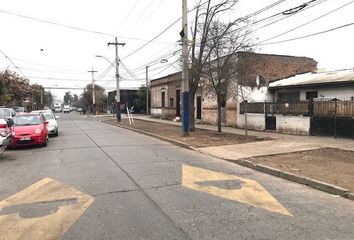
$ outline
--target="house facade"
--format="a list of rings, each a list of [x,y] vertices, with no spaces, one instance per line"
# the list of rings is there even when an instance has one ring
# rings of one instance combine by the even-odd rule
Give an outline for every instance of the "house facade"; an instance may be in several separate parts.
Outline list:
[[[264,85],[276,80],[301,73],[312,72],[316,70],[317,64],[313,59],[305,57],[288,56],[280,55],[263,54],[247,52],[237,52],[234,57],[237,79],[231,81],[226,94],[225,99],[222,103],[222,123],[229,126],[236,126],[238,113],[237,109],[239,100],[241,86],[248,88],[256,88],[256,77]],[[161,78],[152,80],[150,85],[151,95],[151,116],[168,119],[173,119],[180,116],[181,112],[181,71]],[[217,105],[216,96],[214,92],[210,90],[210,85],[205,79],[201,79],[200,86],[194,99],[196,120],[202,123],[216,124],[217,120]],[[258,94],[268,94],[268,92],[262,88]]]
[[[271,97],[245,103],[241,103],[238,121],[238,127],[246,127],[245,120],[245,114],[247,114],[247,127],[251,129],[262,130],[274,130],[278,132],[305,135],[335,135],[354,137],[354,70],[340,70],[328,72],[302,74],[276,81],[270,83],[267,92]]]

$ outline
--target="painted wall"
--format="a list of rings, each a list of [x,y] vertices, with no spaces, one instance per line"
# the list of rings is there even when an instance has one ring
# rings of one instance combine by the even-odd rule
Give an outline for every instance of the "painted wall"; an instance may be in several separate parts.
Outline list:
[[[265,116],[264,114],[260,114],[248,113],[247,116],[247,125],[248,129],[255,130],[265,131]],[[241,128],[245,128],[245,116],[244,114],[240,114],[237,118],[237,127]]]
[[[310,117],[302,116],[286,116],[278,114],[277,116],[276,114],[276,131],[282,133],[292,134],[301,135],[309,135],[310,129]]]
[[[321,98],[347,98],[354,97],[354,86],[348,86],[346,87],[341,87],[321,88],[311,88],[301,89],[300,92],[300,100],[306,100],[306,92],[313,91],[317,91],[318,93],[318,97]]]

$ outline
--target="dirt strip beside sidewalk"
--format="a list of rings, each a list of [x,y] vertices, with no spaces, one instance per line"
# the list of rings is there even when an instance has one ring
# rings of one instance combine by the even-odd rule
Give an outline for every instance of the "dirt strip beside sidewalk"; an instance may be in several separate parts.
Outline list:
[[[139,120],[135,120],[135,127],[129,125],[128,120],[123,119],[121,124],[117,124],[115,119],[105,119],[104,122],[137,131],[175,144],[179,146],[183,146],[212,156],[237,163],[244,166],[313,187],[332,194],[339,195],[354,200],[354,141],[349,141],[346,139],[338,139],[307,137],[302,137],[282,135],[272,138],[264,138],[264,134],[260,134],[262,137],[233,134],[231,129],[226,133],[221,134],[211,130],[199,129],[191,133],[189,137],[183,137],[181,133],[181,129],[179,125],[167,123],[163,120],[157,120],[148,121],[148,119]]]

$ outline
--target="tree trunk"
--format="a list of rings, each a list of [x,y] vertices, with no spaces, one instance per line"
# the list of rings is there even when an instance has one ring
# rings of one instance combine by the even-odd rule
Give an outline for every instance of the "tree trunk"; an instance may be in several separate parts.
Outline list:
[[[217,96],[217,126],[218,130],[217,130],[220,134],[222,131],[221,124],[222,120],[221,115],[222,115],[221,106],[221,97],[219,96]]]
[[[248,136],[248,128],[247,113],[247,101],[245,104],[245,111],[244,115],[245,119],[245,135]]]

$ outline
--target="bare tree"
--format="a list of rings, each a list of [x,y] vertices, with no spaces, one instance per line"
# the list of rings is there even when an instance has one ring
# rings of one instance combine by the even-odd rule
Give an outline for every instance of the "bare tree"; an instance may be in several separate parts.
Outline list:
[[[210,53],[209,58],[202,70],[202,76],[207,78],[206,85],[210,85],[212,90],[216,96],[217,102],[217,118],[218,132],[221,132],[222,116],[221,118],[222,107],[226,107],[227,96],[229,92],[234,92],[229,88],[233,85],[231,81],[236,81],[237,77],[237,57],[236,53],[241,50],[250,50],[247,31],[240,27],[238,23],[232,22],[225,23],[219,20],[217,20],[211,23],[209,38],[211,40],[207,42],[206,47]],[[235,94],[237,94],[237,88]]]
[[[214,48],[218,46],[212,43],[216,42],[221,42],[221,40],[231,32],[234,31],[234,27],[243,19],[236,19],[222,26],[222,30],[220,27],[217,36],[213,37],[211,33],[214,31],[214,23],[227,12],[232,10],[233,7],[237,4],[238,0],[222,0],[218,1],[206,0],[208,1],[199,0],[199,1],[195,9],[195,14],[194,23],[191,30],[192,34],[192,43],[190,51],[191,65],[189,84],[190,102],[189,104],[190,108],[190,129],[191,131],[195,130],[194,99],[205,67],[212,58],[212,54],[216,52]]]

